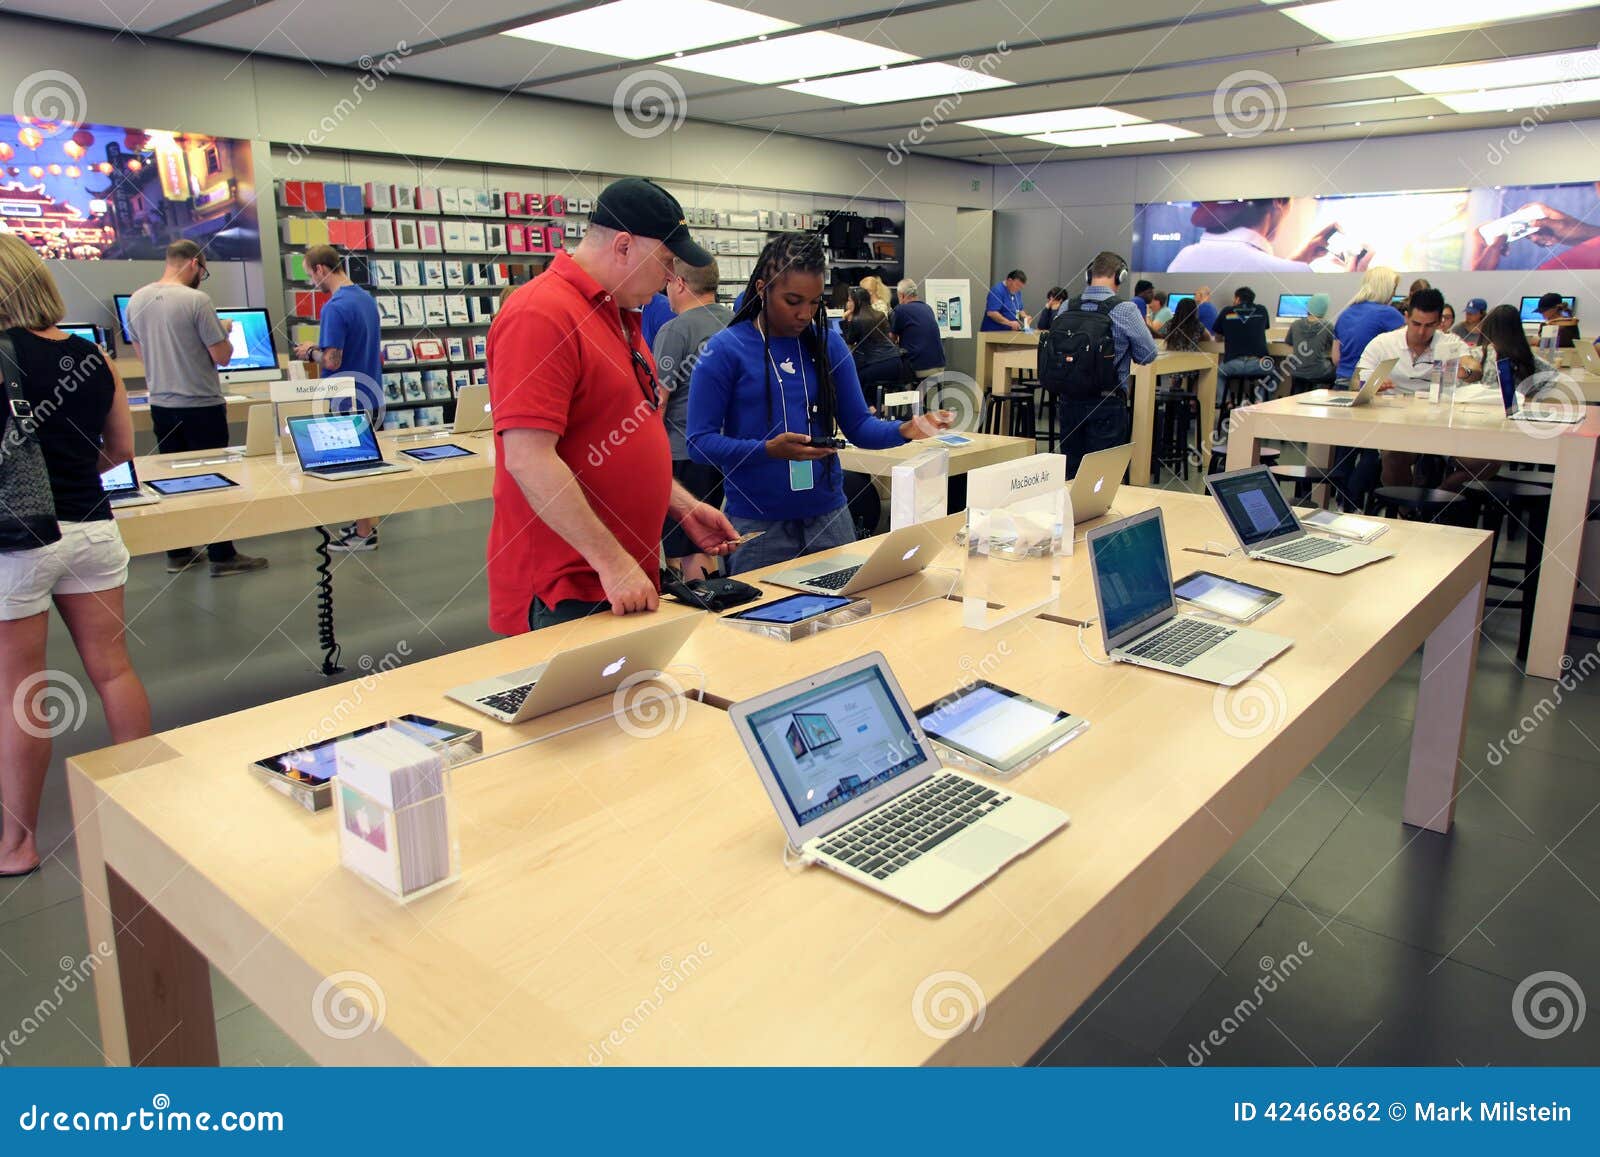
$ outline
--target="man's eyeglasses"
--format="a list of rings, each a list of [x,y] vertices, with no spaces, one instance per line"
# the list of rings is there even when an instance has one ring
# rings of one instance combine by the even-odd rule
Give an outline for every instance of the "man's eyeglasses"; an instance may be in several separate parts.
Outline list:
[[[202,263],[197,263],[198,279],[203,282],[208,279],[210,275],[208,266]]]

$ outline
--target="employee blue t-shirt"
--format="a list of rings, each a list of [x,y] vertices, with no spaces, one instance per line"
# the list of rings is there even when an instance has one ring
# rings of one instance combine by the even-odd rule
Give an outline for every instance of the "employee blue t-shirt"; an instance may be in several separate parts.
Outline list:
[[[925,301],[915,300],[902,303],[892,311],[889,326],[891,333],[897,337],[901,348],[905,351],[914,370],[928,370],[944,367],[945,359],[937,319],[931,307]]]
[[[834,432],[814,427],[810,407],[817,397],[816,361],[797,338],[775,338],[770,341],[771,363],[762,336],[752,321],[741,321],[712,336],[704,346],[690,380],[687,431],[688,451],[693,460],[718,467],[725,477],[725,511],[729,516],[768,521],[809,519],[830,513],[846,505],[839,459],[831,457],[811,462],[810,489],[795,489],[791,484],[790,461],[769,456],[763,443],[785,431],[825,436]],[[873,418],[868,412],[849,347],[838,333],[829,329],[825,351],[837,400],[836,423],[852,444],[867,449],[885,449],[904,444],[897,422]]]
[[[656,293],[641,309],[641,330],[645,344],[653,349],[655,336],[663,326],[675,316],[667,296],[663,293]]]
[[[1009,327],[996,322],[987,315],[991,312],[998,312],[1009,320],[1017,321],[1023,306],[1022,292],[1013,293],[1008,291],[1003,280],[994,285],[989,291],[986,302],[984,317],[980,326],[980,331],[1008,331]]]
[[[1342,379],[1352,378],[1360,358],[1368,344],[1376,336],[1403,327],[1406,321],[1402,313],[1386,302],[1357,302],[1345,308],[1335,321],[1334,331],[1341,350],[1335,377]]]
[[[1210,301],[1197,304],[1196,313],[1201,325],[1211,332],[1215,333],[1218,314],[1218,307]]]
[[[326,376],[354,376],[357,380],[357,397],[368,412],[376,412],[382,400],[379,313],[373,297],[360,286],[345,285],[335,292],[324,307],[319,319],[319,345],[325,349],[341,350],[341,364],[337,371],[325,372]]]

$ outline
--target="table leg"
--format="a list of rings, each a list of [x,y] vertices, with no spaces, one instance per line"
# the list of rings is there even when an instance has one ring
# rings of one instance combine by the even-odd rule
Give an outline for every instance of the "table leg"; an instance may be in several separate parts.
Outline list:
[[[1151,479],[1151,461],[1153,453],[1153,435],[1156,383],[1157,380],[1153,364],[1135,365],[1130,379],[1133,392],[1131,441],[1133,449],[1129,472],[1130,485],[1149,486]]]
[[[1558,451],[1553,488],[1544,541],[1544,552],[1536,594],[1531,643],[1526,668],[1527,674],[1555,680],[1561,676],[1582,557],[1583,538],[1595,465],[1596,439],[1564,433],[1558,437]]]
[[[1411,758],[1402,814],[1404,823],[1444,833],[1451,827],[1461,753],[1465,735],[1472,679],[1475,667],[1486,582],[1481,581],[1474,585],[1428,637],[1424,646],[1421,678],[1414,722]]]
[[[1230,428],[1227,444],[1226,469],[1230,471],[1242,469],[1259,463],[1258,445],[1254,428],[1256,424],[1255,416],[1246,408],[1234,410],[1230,418]]]
[[[1320,469],[1326,472],[1333,462],[1333,447],[1325,444],[1306,444],[1305,455],[1308,466]],[[1312,488],[1310,496],[1315,506],[1325,509],[1329,505],[1330,495],[1329,486],[1325,483],[1320,483]]]
[[[76,847],[90,949],[97,965],[93,977],[101,1038],[101,1049],[110,1065],[125,1066],[131,1061],[119,976],[119,961],[97,808],[98,800],[97,789],[91,780],[69,770],[67,777],[74,819]]]
[[[1206,369],[1200,373],[1196,384],[1200,416],[1200,445],[1203,449],[1200,469],[1203,475],[1209,465],[1210,452],[1216,420],[1216,392],[1218,376],[1216,363],[1214,359]]]
[[[208,961],[130,885],[109,866],[105,872],[116,951],[128,1055],[135,1066],[218,1066],[219,1057]]]

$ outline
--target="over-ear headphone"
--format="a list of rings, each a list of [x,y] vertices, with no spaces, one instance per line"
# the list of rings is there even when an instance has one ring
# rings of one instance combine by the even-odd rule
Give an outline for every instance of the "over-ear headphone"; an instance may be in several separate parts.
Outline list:
[[[1124,260],[1118,257],[1119,266],[1114,276],[1114,284],[1118,289],[1130,273]],[[1084,278],[1087,285],[1093,278],[1092,270],[1095,262],[1091,261],[1084,269]]]

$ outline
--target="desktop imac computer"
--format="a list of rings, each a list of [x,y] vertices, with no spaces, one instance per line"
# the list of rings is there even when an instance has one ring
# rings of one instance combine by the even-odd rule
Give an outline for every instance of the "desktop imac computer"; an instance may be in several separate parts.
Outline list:
[[[114,309],[117,319],[121,337],[124,344],[131,347],[134,341],[128,322],[128,305],[132,294],[115,294],[113,299]]]
[[[233,323],[229,335],[234,354],[227,364],[218,366],[220,380],[224,385],[252,382],[278,381],[284,377],[277,358],[268,310],[259,308],[218,309],[218,316]]]
[[[1543,322],[1545,318],[1536,310],[1541,295],[1521,296],[1520,307],[1520,317],[1524,324],[1537,324]],[[1574,296],[1564,295],[1562,299],[1563,304],[1568,312],[1575,314],[1576,310],[1576,300]]]
[[[1309,308],[1310,294],[1280,294],[1278,300],[1276,311],[1276,317],[1286,319],[1298,319],[1308,316]]]

